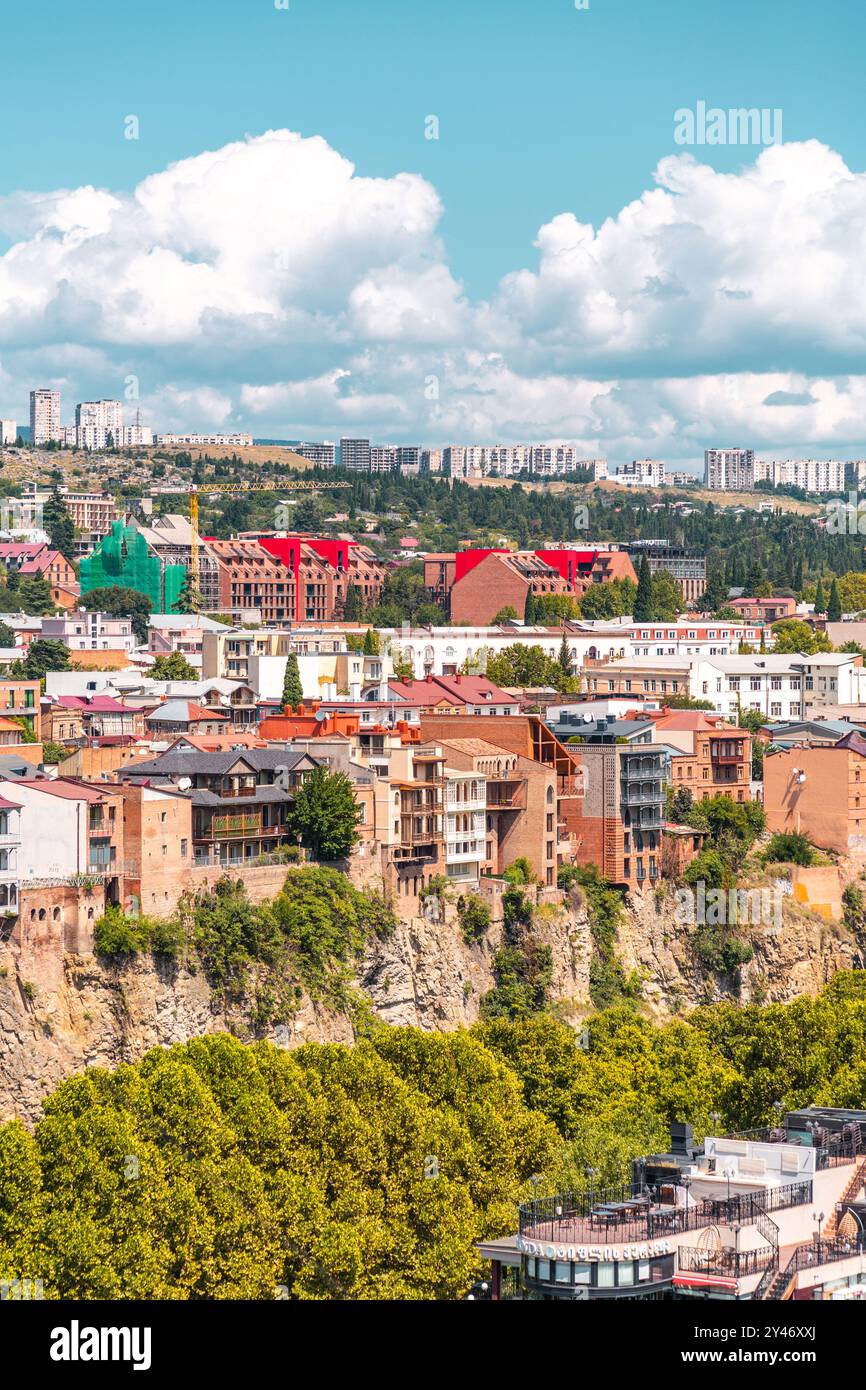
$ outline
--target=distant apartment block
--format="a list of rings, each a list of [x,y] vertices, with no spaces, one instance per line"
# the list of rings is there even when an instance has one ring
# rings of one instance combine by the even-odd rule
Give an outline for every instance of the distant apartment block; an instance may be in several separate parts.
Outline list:
[[[371,448],[369,439],[351,438],[342,438],[340,442],[340,457],[342,467],[349,470],[369,473],[371,468]]]
[[[397,449],[392,446],[369,446],[369,468],[371,473],[389,473],[395,471],[397,463]]]
[[[76,445],[79,449],[98,450],[110,447],[119,447],[120,434],[123,426],[123,407],[119,401],[103,399],[98,401],[90,401],[79,403],[75,411]]]
[[[752,490],[755,481],[754,470],[754,450],[738,447],[714,448],[705,451],[705,485],[709,490],[732,491]]]
[[[754,482],[769,481],[775,486],[794,486],[811,493],[844,493],[847,463],[838,460],[791,459],[780,461],[756,460],[754,467]]]
[[[39,445],[60,441],[61,423],[60,418],[61,396],[59,391],[46,388],[39,388],[30,392],[30,437],[32,445]]]
[[[172,433],[156,435],[156,442],[162,447],[199,447],[211,445],[227,447],[252,447],[253,439],[251,435],[243,433],[198,433],[180,434]]]
[[[621,484],[630,485],[663,486],[666,481],[666,466],[663,460],[642,459],[633,461],[617,470],[615,481]]]
[[[74,492],[62,486],[57,490],[69,513],[75,527],[84,536],[98,538],[108,534],[117,515],[117,508],[111,495],[99,492]],[[39,511],[53,494],[50,489],[38,489],[34,484],[25,484],[21,505],[23,509],[32,511],[33,525],[37,523]]]
[[[663,540],[648,540],[631,543],[628,548],[635,568],[639,567],[641,558],[646,555],[652,575],[663,571],[669,573],[680,586],[687,604],[694,604],[702,597],[706,589],[706,556],[698,551],[670,544]]]
[[[319,443],[301,443],[294,448],[295,453],[317,466],[324,467],[334,467],[336,463],[336,443],[326,441]]]
[[[777,487],[797,487],[811,493],[821,494],[845,492],[847,463],[837,460],[795,459],[781,460],[756,460],[753,450],[738,448],[705,450],[705,485],[710,490],[733,491],[753,491],[756,483],[768,482]]]
[[[454,478],[477,478],[490,476],[511,477],[523,474],[538,476],[568,476],[585,471],[595,480],[607,476],[607,460],[583,458],[575,446],[564,444],[522,444],[518,445],[449,445],[442,450],[442,472]]]
[[[396,450],[396,470],[402,474],[412,476],[417,475],[421,470],[421,449],[417,446],[398,446]]]

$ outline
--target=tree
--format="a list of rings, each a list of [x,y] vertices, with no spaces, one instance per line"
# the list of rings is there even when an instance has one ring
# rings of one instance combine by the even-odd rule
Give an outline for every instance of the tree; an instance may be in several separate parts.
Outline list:
[[[292,830],[299,835],[301,843],[315,859],[331,861],[349,857],[358,837],[357,827],[361,818],[361,809],[355,798],[351,782],[346,774],[339,772],[333,773],[322,767],[318,767],[306,776],[296,796],[291,818]]]
[[[633,581],[628,578],[590,585],[579,600],[580,617],[592,621],[633,614],[634,610],[637,587]]]
[[[526,645],[517,642],[488,658],[486,675],[497,685],[508,687],[549,687],[564,693],[576,691],[578,684],[576,677],[566,675],[558,661],[549,657],[539,645]]]
[[[43,1278],[48,1299],[273,1299],[277,1287],[294,1300],[460,1300],[482,1271],[476,1241],[507,1234],[531,1173],[550,1170],[561,1140],[550,1120],[528,1108],[521,1080],[479,1036],[383,1028],[347,1047],[311,1044],[291,1052],[264,1042],[248,1047],[225,1033],[154,1051],[114,1073],[96,1067],[63,1083],[49,1100],[32,1136],[18,1119],[0,1127],[0,1258],[5,1278],[35,1269]],[[123,1181],[124,1161],[134,1154],[142,1181]],[[432,1154],[439,1167],[427,1180]]]
[[[565,633],[563,633],[557,660],[564,677],[571,678],[574,676],[574,662]]]
[[[48,740],[43,742],[42,755],[43,764],[54,765],[61,763],[65,758],[69,756],[69,750],[64,744]]]
[[[842,618],[842,610],[838,584],[834,576],[831,587],[827,610],[827,621],[834,623],[840,622]]]
[[[16,636],[15,632],[9,625],[0,620],[0,647],[12,648],[16,646]]]
[[[573,619],[579,615],[579,606],[574,597],[569,594],[557,594],[553,593],[536,595],[534,604],[535,624],[556,624]]]
[[[675,621],[685,605],[681,586],[667,570],[661,570],[652,576],[651,585],[652,598],[651,621]]]
[[[764,715],[759,710],[745,709],[740,707],[738,711],[738,727],[748,729],[752,734],[756,734],[764,725],[767,721]]]
[[[99,611],[117,617],[124,617],[129,619],[138,642],[142,644],[147,641],[149,619],[152,606],[149,596],[127,586],[114,585],[93,589],[81,596],[89,611]]]
[[[712,701],[693,697],[687,694],[678,694],[671,696],[666,696],[664,702],[666,707],[670,709],[709,710],[714,710],[715,706]]]
[[[303,689],[299,669],[298,659],[296,653],[290,653],[286,662],[282,695],[282,705],[294,708],[303,701]]]
[[[756,597],[760,588],[764,582],[765,576],[759,559],[756,557],[751,560],[747,571],[745,583],[745,592],[748,597]]]
[[[343,607],[343,617],[346,622],[356,622],[360,620],[363,614],[363,603],[358,586],[348,582]]]
[[[798,832],[773,834],[764,852],[764,857],[767,862],[775,862],[792,863],[803,866],[809,866],[814,863],[815,855],[813,848],[807,837]]]
[[[32,642],[25,658],[21,661],[14,663],[15,669],[21,671],[23,678],[31,680],[43,680],[47,671],[64,671],[70,669],[70,650],[62,641],[41,638]]]
[[[497,626],[516,619],[518,616],[517,610],[511,605],[506,605],[495,614],[491,621],[491,626]]]
[[[866,610],[866,572],[849,572],[841,576],[838,583],[840,600],[844,612],[853,613],[858,613]]]
[[[43,509],[43,526],[49,537],[50,544],[67,558],[72,555],[74,547],[75,527],[65,502],[55,486]]]
[[[173,652],[169,654],[157,656],[147,674],[149,679],[157,681],[197,681],[200,677],[200,672],[188,662],[182,652]]]
[[[362,652],[366,655],[376,655],[380,654],[381,648],[381,643],[378,632],[374,629],[368,628],[363,639]]]
[[[642,556],[639,572],[637,591],[635,601],[633,618],[635,622],[646,622],[652,620],[653,606],[653,598],[651,574],[647,555]]]
[[[832,651],[832,644],[826,633],[813,630],[807,623],[797,619],[785,619],[773,624],[774,644],[774,652],[778,654],[795,654],[799,653],[807,655],[822,651]]]
[[[18,582],[15,591],[15,597],[17,605],[20,611],[35,616],[53,614],[56,606],[52,598],[50,584],[41,576],[31,576],[23,579],[18,576]]]
[[[185,613],[197,614],[201,611],[204,601],[200,588],[193,579],[191,570],[188,568],[185,573],[178,596],[173,606],[173,611],[180,614]]]
[[[394,678],[398,680],[405,679],[414,679],[415,670],[413,659],[407,655],[399,648],[393,647],[391,651],[391,659]]]
[[[528,626],[533,626],[536,622],[536,598],[531,587],[528,587],[525,600],[524,611],[524,623]]]
[[[822,579],[819,577],[816,589],[814,605],[814,611],[816,615],[826,614],[826,603]]]
[[[723,607],[727,601],[729,586],[724,576],[723,570],[717,565],[708,565],[707,584],[701,605],[702,610],[715,613]]]

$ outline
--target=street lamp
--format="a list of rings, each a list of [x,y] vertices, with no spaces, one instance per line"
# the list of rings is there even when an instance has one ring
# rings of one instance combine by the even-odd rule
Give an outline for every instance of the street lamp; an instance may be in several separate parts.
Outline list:
[[[584,1170],[589,1186],[589,1196],[590,1206],[593,1206],[593,1181],[598,1171],[590,1165],[586,1165]]]
[[[820,1244],[821,1238],[821,1227],[825,1218],[824,1210],[819,1212],[813,1212],[813,1220],[816,1224],[815,1241],[816,1245]]]
[[[773,1108],[776,1113],[776,1127],[781,1128],[781,1119],[784,1108],[783,1102],[777,1100],[773,1102]]]
[[[713,1135],[715,1138],[717,1131],[717,1125],[721,1118],[720,1112],[714,1110],[710,1115],[713,1126]]]
[[[539,1173],[533,1173],[529,1178],[533,1188],[533,1197],[532,1201],[533,1211],[533,1226],[537,1225],[537,1196],[538,1188],[543,1176]]]

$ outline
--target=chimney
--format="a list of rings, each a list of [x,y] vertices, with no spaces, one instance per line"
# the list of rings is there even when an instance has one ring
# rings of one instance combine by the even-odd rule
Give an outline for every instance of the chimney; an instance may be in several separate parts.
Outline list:
[[[670,1134],[671,1154],[686,1157],[694,1156],[693,1129],[691,1123],[671,1121],[670,1126]]]
[[[453,677],[455,684],[460,684],[462,678],[460,673],[456,673]]]
[[[312,713],[316,714],[320,707],[322,701],[316,699],[311,702],[310,708]]]
[[[299,703],[296,708],[296,712],[298,716],[304,716],[306,713],[306,708],[304,703]]]

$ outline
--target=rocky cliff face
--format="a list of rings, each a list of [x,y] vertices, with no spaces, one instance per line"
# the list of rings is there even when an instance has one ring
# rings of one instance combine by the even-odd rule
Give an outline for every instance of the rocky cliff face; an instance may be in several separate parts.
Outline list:
[[[66,1077],[91,1065],[108,1066],[134,1061],[153,1046],[168,1046],[204,1033],[231,1030],[244,1039],[254,1036],[245,1009],[224,1010],[216,1004],[203,974],[187,965],[167,964],[142,956],[120,966],[67,951],[49,935],[27,947],[0,943],[0,1120],[16,1115],[31,1121],[38,1115],[42,1098]],[[630,905],[620,925],[617,950],[624,969],[641,974],[644,1006],[660,1019],[717,998],[782,1002],[802,993],[815,993],[836,971],[861,964],[861,950],[847,929],[787,904],[782,926],[756,927],[749,935],[755,956],[742,970],[739,984],[733,977],[708,974],[694,955],[691,929],[677,922],[672,901],[649,894]],[[478,944],[466,944],[452,908],[440,922],[424,916],[400,923],[394,936],[374,943],[357,970],[358,986],[378,1015],[388,1023],[447,1030],[475,1022],[482,995],[493,986],[493,958],[503,932],[496,921]],[[547,903],[536,909],[533,934],[551,949],[553,972],[550,993],[564,1015],[577,1022],[590,1011],[589,970],[593,947],[584,904],[578,894],[562,904]],[[309,1040],[351,1042],[351,1020],[304,999],[292,1024],[280,1031],[276,1039],[290,1046]]]

